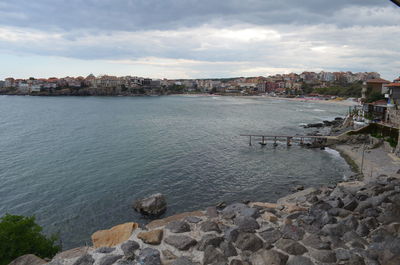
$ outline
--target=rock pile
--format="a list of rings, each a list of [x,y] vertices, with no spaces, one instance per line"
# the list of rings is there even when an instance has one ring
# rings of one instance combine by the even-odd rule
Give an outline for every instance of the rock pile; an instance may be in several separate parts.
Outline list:
[[[210,264],[249,265],[262,265],[266,264],[283,265],[315,265],[332,264],[355,265],[395,265],[400,263],[400,180],[381,175],[376,181],[369,183],[355,181],[340,183],[336,186],[306,189],[281,199],[276,203],[252,202],[247,204],[235,203],[221,209],[210,207],[204,211],[186,213],[149,223],[145,228],[136,228],[129,239],[121,244],[88,250],[84,254],[68,259],[53,259],[48,265],[128,265],[132,264],[153,265],[169,264],[176,265]]]

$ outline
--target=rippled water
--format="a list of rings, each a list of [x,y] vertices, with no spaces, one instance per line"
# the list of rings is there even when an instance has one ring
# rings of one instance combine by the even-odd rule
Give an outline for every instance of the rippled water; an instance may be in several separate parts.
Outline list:
[[[5,213],[35,215],[47,233],[60,232],[65,249],[90,242],[90,235],[95,231],[128,221],[146,222],[130,208],[133,199],[161,191],[167,196],[169,208],[165,215],[204,208],[221,201],[231,202],[244,199],[273,201],[290,192],[290,188],[298,184],[309,186],[333,182],[350,173],[350,169],[341,157],[331,152],[279,145],[275,150],[269,146],[262,148],[258,145],[248,146],[248,139],[239,137],[240,133],[284,133],[291,134],[309,132],[299,126],[300,123],[315,122],[345,114],[348,107],[317,103],[290,102],[277,100],[222,97],[47,97],[22,97],[0,96],[0,216]]]

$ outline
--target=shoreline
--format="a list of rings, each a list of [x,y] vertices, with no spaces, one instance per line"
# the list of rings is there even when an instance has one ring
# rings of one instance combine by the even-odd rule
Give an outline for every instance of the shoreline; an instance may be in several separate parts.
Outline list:
[[[52,94],[0,94],[0,96],[21,96],[44,97],[152,97],[171,96],[194,97],[233,97],[249,99],[266,99],[281,100],[290,101],[311,103],[334,104],[346,106],[351,106],[358,105],[358,103],[353,101],[345,100],[330,100],[307,98],[297,98],[277,97],[262,95],[250,95],[246,96],[240,95],[223,95],[215,94],[200,93],[196,94],[176,94],[154,95],[149,95],[141,94],[133,95],[135,94],[129,95],[74,95]]]
[[[315,265],[332,264],[399,264],[389,262],[400,260],[400,255],[393,253],[389,256],[370,251],[371,246],[376,244],[385,249],[394,235],[391,231],[383,241],[373,242],[376,231],[388,229],[386,225],[394,225],[392,215],[396,215],[395,210],[386,209],[382,199],[375,205],[368,206],[381,211],[386,210],[385,215],[365,215],[365,203],[371,201],[375,203],[378,197],[394,202],[391,196],[400,193],[400,176],[388,175],[374,175],[361,179],[340,181],[333,185],[318,187],[310,187],[290,194],[273,202],[262,202],[236,203],[228,205],[210,206],[204,210],[182,213],[153,221],[141,228],[135,223],[128,223],[116,226],[108,230],[99,231],[92,235],[93,247],[83,247],[65,251],[53,258],[49,265],[75,265],[90,258],[96,265],[111,259],[120,262],[114,264],[136,264],[128,262],[135,260],[145,265],[212,264],[216,261],[222,264],[236,265],[257,264],[285,264],[289,265],[306,264]],[[360,162],[354,145],[345,143],[336,145],[330,148],[337,150],[350,166],[360,169]],[[377,153],[386,152],[383,148],[371,149],[370,155],[364,158],[364,165],[373,166],[378,162],[372,160]],[[369,194],[364,198],[359,200],[356,194]],[[387,158],[394,159],[388,155],[380,162],[385,162]],[[384,168],[384,172],[391,172],[391,168]],[[360,249],[367,249],[360,253]],[[400,158],[398,162],[400,168]]]

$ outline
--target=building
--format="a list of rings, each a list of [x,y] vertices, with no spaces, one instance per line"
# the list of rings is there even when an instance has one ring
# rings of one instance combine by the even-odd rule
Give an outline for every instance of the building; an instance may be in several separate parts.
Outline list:
[[[386,90],[385,85],[390,83],[390,81],[380,78],[376,78],[374,79],[370,79],[363,83],[362,94],[362,98],[366,98],[373,93],[379,93],[383,94],[387,93],[387,88]]]

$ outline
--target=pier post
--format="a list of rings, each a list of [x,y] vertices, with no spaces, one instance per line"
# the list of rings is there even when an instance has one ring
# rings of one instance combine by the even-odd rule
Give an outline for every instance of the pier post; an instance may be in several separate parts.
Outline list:
[[[287,146],[291,146],[291,137],[287,137]]]
[[[300,141],[300,145],[303,146],[304,144],[304,138],[301,138]]]
[[[277,143],[277,137],[274,137],[274,144],[273,144],[275,148],[278,144]]]
[[[266,146],[266,144],[267,144],[265,140],[265,136],[262,136],[262,139],[260,143],[261,146]]]
[[[252,136],[249,136],[249,146],[252,146]]]

